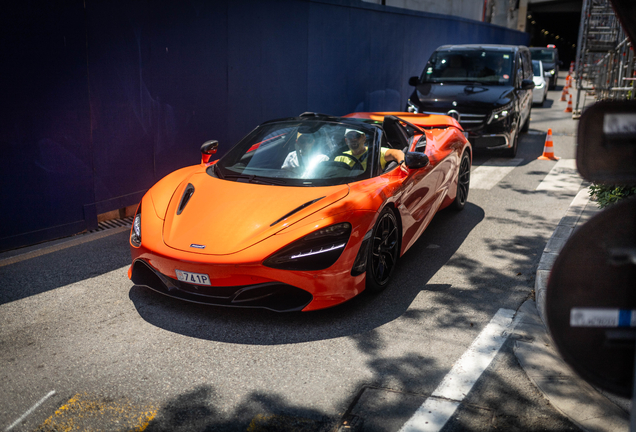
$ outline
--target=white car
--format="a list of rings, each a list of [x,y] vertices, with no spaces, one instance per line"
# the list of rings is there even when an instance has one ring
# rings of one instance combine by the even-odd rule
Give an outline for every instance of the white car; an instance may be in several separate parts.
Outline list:
[[[544,77],[544,73],[543,62],[539,60],[532,60],[533,74],[533,81],[535,85],[533,92],[533,104],[543,105],[547,95],[548,90],[548,86],[546,81]]]

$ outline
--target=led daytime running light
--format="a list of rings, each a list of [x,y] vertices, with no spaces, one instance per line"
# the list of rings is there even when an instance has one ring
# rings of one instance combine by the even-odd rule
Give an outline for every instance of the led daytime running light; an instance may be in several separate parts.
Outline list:
[[[347,244],[343,243],[339,245],[334,245],[327,249],[321,248],[320,250],[316,251],[311,250],[310,252],[297,254],[290,257],[292,259],[302,258],[305,257],[315,255],[332,251],[342,248]]]
[[[141,205],[135,215],[134,220],[132,226],[130,237],[130,243],[135,247],[141,247]]]
[[[264,266],[285,270],[312,271],[326,269],[336,262],[347,246],[352,229],[351,224],[346,222],[324,227],[297,240],[278,251],[263,261]]]
[[[137,214],[135,217],[133,225],[133,228],[136,236],[140,238],[141,238],[141,221],[140,214]]]
[[[510,110],[512,109],[513,105],[514,104],[511,103],[492,111],[490,118],[488,122],[489,123],[501,120],[505,118],[510,114]]]

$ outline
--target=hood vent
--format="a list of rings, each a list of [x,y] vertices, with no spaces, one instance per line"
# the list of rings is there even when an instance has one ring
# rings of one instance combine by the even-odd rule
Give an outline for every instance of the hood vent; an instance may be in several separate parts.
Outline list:
[[[270,227],[275,225],[280,222],[286,219],[290,216],[294,214],[316,202],[326,197],[325,196],[309,201],[296,208],[271,224]]]
[[[194,193],[195,190],[193,185],[189,183],[186,187],[182,197],[177,211],[177,215],[180,215]]]

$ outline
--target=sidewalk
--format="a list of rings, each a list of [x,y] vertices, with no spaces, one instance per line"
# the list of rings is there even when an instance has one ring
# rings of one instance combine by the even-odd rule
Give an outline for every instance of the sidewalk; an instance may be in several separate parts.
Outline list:
[[[616,432],[629,431],[630,413],[630,400],[603,393],[579,377],[560,357],[545,325],[545,296],[550,270],[560,251],[575,230],[600,211],[596,203],[589,200],[588,189],[583,189],[577,195],[546,245],[537,270],[535,284],[535,301],[527,300],[519,310],[525,314],[515,331],[518,338],[515,344],[514,352],[520,364],[530,379],[552,405],[584,431],[599,431]]]

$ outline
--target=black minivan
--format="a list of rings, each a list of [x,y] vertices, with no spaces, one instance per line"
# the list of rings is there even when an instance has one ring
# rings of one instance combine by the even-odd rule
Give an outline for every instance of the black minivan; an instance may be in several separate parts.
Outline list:
[[[532,60],[539,60],[543,62],[544,68],[545,79],[549,84],[549,89],[555,89],[558,80],[559,70],[562,63],[559,59],[558,51],[555,45],[549,45],[545,48],[533,47],[529,48]]]
[[[438,48],[430,57],[420,77],[410,77],[409,84],[416,87],[406,105],[409,112],[450,115],[459,121],[474,148],[484,148],[502,150],[510,157],[515,157],[517,150],[519,133],[528,131],[532,104],[533,74],[531,58],[528,48],[524,46],[502,45],[445,45]]]

